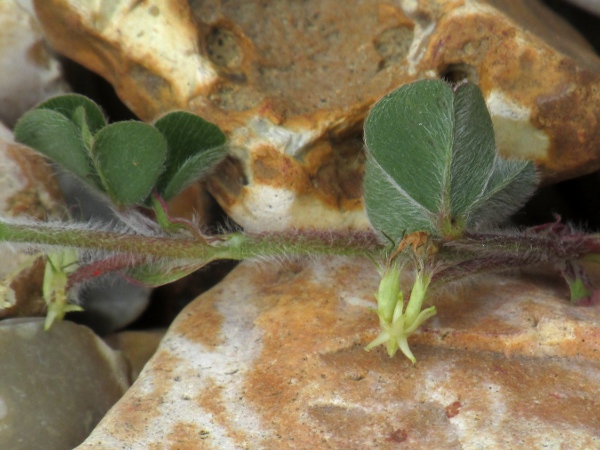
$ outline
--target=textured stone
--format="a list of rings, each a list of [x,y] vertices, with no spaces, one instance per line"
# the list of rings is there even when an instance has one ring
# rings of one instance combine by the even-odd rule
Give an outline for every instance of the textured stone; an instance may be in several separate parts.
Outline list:
[[[0,385],[0,448],[15,450],[50,449],[56,450],[71,449],[81,443],[108,409],[121,397],[129,385],[127,368],[121,356],[109,348],[87,328],[66,321],[57,323],[45,333],[42,319],[13,319],[0,322],[0,365],[2,369],[2,381]]]
[[[373,296],[378,278],[371,262],[360,259],[333,259],[286,265],[241,263],[223,282],[188,306],[177,319],[133,386],[78,450],[126,448],[231,449],[318,449],[475,448],[497,449],[516,448],[595,448],[599,447],[600,407],[600,360],[599,307],[576,307],[567,303],[567,289],[552,278],[536,275],[489,276],[431,296],[439,311],[410,342],[418,361],[414,366],[404,357],[389,358],[382,347],[367,353],[362,348],[379,332]]]
[[[36,0],[36,11],[54,48],[108,79],[128,106],[146,121],[174,107],[190,110],[216,123],[230,134],[231,157],[212,180],[209,187],[229,215],[247,229],[258,230],[308,226],[326,228],[367,227],[359,196],[362,171],[361,124],[370,106],[384,94],[405,83],[424,77],[445,77],[455,81],[465,77],[479,84],[485,95],[497,129],[499,150],[505,155],[534,159],[548,183],[600,168],[600,136],[598,122],[600,99],[600,59],[571,27],[536,0],[361,1],[341,7],[336,0],[270,3],[259,2],[174,0],[169,2],[127,0],[97,3],[78,0]]]
[[[61,216],[64,206],[61,195],[51,169],[45,159],[30,149],[12,142],[12,133],[0,123],[0,213],[6,217],[15,217],[22,216],[38,219],[56,218]],[[6,317],[40,315],[45,313],[45,304],[41,296],[41,287],[44,268],[41,260],[15,278],[10,287],[15,290],[15,298],[0,298],[0,318]],[[6,244],[1,244],[0,249],[0,278],[10,275],[31,258],[30,254]]]
[[[0,121],[11,127],[22,114],[39,102],[48,97],[65,92],[68,88],[61,75],[59,62],[51,53],[45,41],[40,27],[36,20],[31,0],[11,0],[0,2],[0,65],[3,69],[0,73]]]
[[[165,333],[163,329],[143,331],[124,331],[107,336],[104,340],[110,347],[121,352],[130,364],[131,370],[131,379],[135,380],[145,365],[154,353]]]

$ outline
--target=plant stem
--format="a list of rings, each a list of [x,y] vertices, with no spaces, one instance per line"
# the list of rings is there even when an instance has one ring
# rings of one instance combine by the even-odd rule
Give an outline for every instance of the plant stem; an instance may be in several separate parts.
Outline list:
[[[210,261],[218,259],[231,259],[235,260],[289,256],[328,255],[359,256],[378,251],[380,247],[374,234],[369,232],[322,232],[313,230],[276,233],[248,234],[238,232],[215,237],[213,244],[197,239],[163,236],[147,236],[109,231],[105,231],[41,223],[24,224],[0,221],[0,241],[76,248],[150,257],[180,260]]]
[[[179,259],[196,258],[206,258],[208,254],[208,245],[188,239],[182,239],[167,237],[144,236],[110,231],[105,231],[81,228],[68,227],[61,225],[38,223],[33,224],[9,223],[0,221],[0,240],[9,242],[67,247],[90,250],[97,250],[135,255],[141,255]]]
[[[461,238],[446,242],[440,247],[440,259],[450,262],[447,266],[437,270],[432,281],[438,282],[448,282],[474,274],[489,271],[522,267],[534,264],[561,264],[565,261],[574,261],[585,257],[591,259],[600,253],[600,235],[583,233],[565,228],[561,228],[556,232],[548,228],[541,231],[532,230],[518,231],[501,231],[485,233],[465,233]]]
[[[578,258],[588,253],[596,253],[600,251],[600,235],[588,234],[571,230],[562,229],[561,232],[537,232],[529,230],[515,232],[510,230],[486,233],[465,233],[462,239],[448,243],[459,251],[467,251],[475,254],[482,253],[490,255],[496,253],[504,254],[509,253],[516,256],[530,257],[541,260],[551,260],[559,258]]]
[[[220,259],[232,259],[239,260],[265,257],[327,255],[352,256],[366,256],[380,251],[381,247],[375,235],[369,232],[326,232],[315,230],[299,230],[286,232],[252,234],[234,233],[223,236],[223,243],[217,247],[216,257]]]

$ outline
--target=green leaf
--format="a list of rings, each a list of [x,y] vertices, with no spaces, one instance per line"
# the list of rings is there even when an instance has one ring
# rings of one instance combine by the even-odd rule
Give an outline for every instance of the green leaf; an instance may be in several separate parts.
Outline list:
[[[225,142],[225,136],[217,126],[191,113],[183,111],[174,111],[160,118],[154,125],[163,135],[167,141],[169,150],[165,170],[157,184],[157,190],[166,201],[173,197],[188,185],[206,175],[218,162],[222,160],[226,153],[224,146]]]
[[[81,130],[83,128],[82,119],[85,119],[85,126],[92,136],[107,125],[104,115],[98,105],[90,99],[80,94],[67,94],[48,99],[37,106],[36,109],[47,109],[58,112],[78,125]]]
[[[15,141],[28,145],[75,174],[84,181],[96,185],[95,174],[89,157],[88,150],[83,141],[80,129],[70,120],[58,112],[46,109],[38,109],[27,112],[17,123],[14,130]]]
[[[477,86],[473,84],[465,84],[458,87],[455,94],[453,131],[454,135],[453,152],[450,156],[451,160],[451,166],[450,177],[452,181],[450,188],[450,197],[452,201],[452,215],[464,215],[486,188],[487,176],[473,176],[473,174],[489,174],[493,168],[496,155],[493,125],[484,100]]]
[[[96,103],[84,96],[77,94],[68,94],[47,99],[22,117],[15,128],[15,136],[18,141],[30,146],[51,159],[76,175],[86,182],[92,184],[96,187],[101,186],[90,158],[90,151],[93,135],[106,126],[106,120],[101,110]]]
[[[475,226],[478,222],[488,224],[500,223],[505,220],[519,209],[534,193],[538,182],[538,176],[531,162],[521,161],[507,161],[497,156],[494,162],[493,171],[483,194],[474,203],[469,214],[469,225]]]
[[[465,227],[473,228],[485,223],[497,223],[516,211],[535,190],[536,175],[531,162],[504,160],[496,154],[492,123],[480,90],[473,84],[462,84],[454,90],[442,80],[423,80],[402,87],[386,96],[374,106],[365,123],[365,139],[368,149],[364,183],[365,206],[372,225],[382,235],[387,235],[398,243],[405,233],[424,231],[437,236],[458,236]]]
[[[124,275],[128,280],[139,283],[147,287],[158,287],[178,280],[186,276],[199,269],[206,264],[205,262],[199,263],[179,262],[172,262],[168,263],[150,263],[137,266],[127,270]]]
[[[225,154],[223,147],[208,149],[202,153],[190,158],[183,163],[179,169],[169,181],[163,189],[162,194],[166,200],[169,200],[195,181],[201,179],[209,173],[216,164],[222,160]]]
[[[160,132],[150,125],[134,121],[125,121],[109,125],[98,132],[95,136],[92,151],[95,166],[104,188],[116,205],[130,205],[143,202],[150,193],[164,168],[163,164],[167,154],[167,144]]]

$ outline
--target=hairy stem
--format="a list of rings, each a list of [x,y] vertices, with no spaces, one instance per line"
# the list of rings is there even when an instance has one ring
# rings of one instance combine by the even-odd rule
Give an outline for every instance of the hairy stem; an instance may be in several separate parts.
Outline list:
[[[436,283],[453,281],[476,273],[521,267],[534,264],[543,264],[547,263],[559,265],[568,260],[578,260],[585,257],[589,257],[600,253],[600,235],[587,234],[560,227],[560,231],[556,232],[550,229],[517,231],[518,232],[502,231],[486,233],[465,233],[461,238],[444,243],[440,249],[440,259],[451,263],[437,270],[433,278]]]
[[[364,256],[380,251],[380,246],[375,235],[369,232],[323,232],[315,230],[304,230],[287,232],[251,234],[235,233],[223,236],[223,241],[217,248],[216,257],[220,259],[233,259],[237,260],[259,258],[264,257],[326,255],[355,256]]]
[[[0,241],[76,248],[150,257],[180,260],[212,261],[218,259],[231,259],[235,260],[289,256],[326,255],[341,255],[345,256],[364,255],[379,250],[379,245],[374,234],[365,232],[326,233],[312,230],[280,233],[247,234],[239,232],[214,237],[212,244],[198,239],[163,236],[144,236],[113,231],[103,231],[50,224],[38,223],[25,224],[0,221]]]

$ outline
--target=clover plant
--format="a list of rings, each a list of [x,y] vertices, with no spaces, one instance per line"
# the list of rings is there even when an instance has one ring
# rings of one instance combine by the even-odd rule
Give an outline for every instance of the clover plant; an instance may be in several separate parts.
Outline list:
[[[419,245],[436,249],[444,242],[461,237],[466,231],[497,223],[506,218],[523,204],[535,190],[536,174],[531,162],[503,160],[496,152],[492,123],[480,90],[473,84],[460,84],[453,89],[443,81],[424,81],[392,92],[375,105],[365,123],[365,141],[368,149],[364,183],[365,206],[372,225],[382,238],[388,238],[395,246],[402,245],[404,237],[419,233],[425,240]],[[427,288],[437,267],[435,256],[423,249],[421,254],[413,250],[413,256],[418,260],[414,285],[403,313],[404,298],[397,285],[385,282],[388,277],[398,277],[399,265],[394,261],[399,255],[393,256],[383,274],[382,288],[388,284],[393,287],[379,290],[377,297],[379,305],[378,312],[383,332],[367,348],[385,343],[391,356],[399,348],[413,361],[406,339],[423,321],[435,314],[434,306],[421,311]]]
[[[399,350],[414,363],[415,359],[408,345],[408,337],[436,312],[435,305],[424,308],[430,287],[489,270],[499,270],[544,262],[553,264],[569,283],[572,301],[593,301],[599,295],[586,274],[583,263],[600,264],[600,235],[582,233],[558,222],[525,229],[500,227],[535,191],[537,175],[531,162],[506,160],[496,153],[492,123],[479,87],[466,82],[453,86],[439,80],[424,80],[401,87],[375,104],[365,121],[366,164],[364,179],[364,204],[373,232],[326,232],[315,230],[290,230],[286,232],[253,234],[240,231],[207,236],[194,222],[171,217],[165,203],[192,182],[206,176],[226,154],[225,136],[215,125],[184,111],[171,112],[151,124],[132,121],[108,124],[97,104],[82,96],[74,94],[50,99],[23,116],[15,127],[15,137],[66,168],[110,201],[123,223],[108,229],[77,222],[40,222],[0,218],[0,240],[25,244],[47,255],[43,294],[48,306],[47,325],[77,307],[77,287],[91,279],[112,272],[152,287],[176,280],[214,260],[319,255],[368,256],[378,267],[382,278],[376,296],[381,332],[366,348],[384,345],[391,357]],[[3,303],[15,298],[9,286],[17,272],[8,275],[0,288]],[[409,267],[413,273],[411,289],[404,289],[400,281],[401,272]],[[140,209],[152,209],[154,221],[141,214]]]

